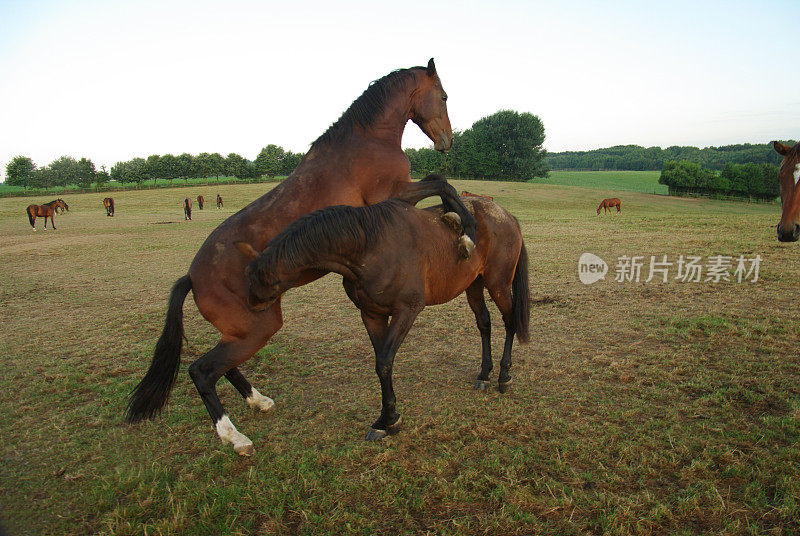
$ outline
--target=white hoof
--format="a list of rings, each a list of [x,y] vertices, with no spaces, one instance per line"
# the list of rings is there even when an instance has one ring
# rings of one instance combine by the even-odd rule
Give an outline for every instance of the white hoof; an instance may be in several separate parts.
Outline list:
[[[246,398],[246,402],[250,407],[264,412],[268,412],[275,408],[275,402],[270,398],[261,394],[254,388],[253,388],[250,396]]]
[[[250,456],[255,453],[252,441],[244,435],[237,431],[235,427],[230,420],[227,415],[223,415],[221,419],[215,425],[217,432],[221,440],[232,444],[235,452],[244,456]]]

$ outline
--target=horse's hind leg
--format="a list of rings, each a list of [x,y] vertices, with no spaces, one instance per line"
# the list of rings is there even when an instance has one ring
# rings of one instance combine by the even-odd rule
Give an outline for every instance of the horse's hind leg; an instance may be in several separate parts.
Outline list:
[[[208,411],[218,435],[223,441],[232,443],[235,451],[242,455],[251,455],[254,451],[252,441],[237,430],[227,415],[216,391],[216,383],[224,375],[251,357],[280,327],[281,323],[279,306],[277,305],[270,311],[277,312],[277,317],[273,317],[261,319],[261,331],[248,333],[247,338],[221,341],[215,347],[189,366],[189,373]],[[244,384],[249,385],[238,370],[232,374],[232,382],[237,389],[244,388]]]
[[[257,391],[242,374],[236,366],[225,373],[226,377],[242,396],[250,407],[265,412],[272,410],[275,405],[273,400]]]
[[[491,286],[487,285],[491,297],[501,312],[505,328],[506,334],[502,358],[500,364],[500,371],[498,379],[498,387],[501,393],[506,392],[513,382],[510,373],[511,363],[511,354],[515,332],[513,317],[511,287],[508,283],[507,285]]]
[[[482,347],[482,351],[481,370],[475,383],[475,389],[485,390],[489,383],[489,375],[493,367],[491,352],[491,329],[490,314],[485,302],[483,278],[479,276],[466,290],[467,300],[475,316],[478,329],[481,335]]]

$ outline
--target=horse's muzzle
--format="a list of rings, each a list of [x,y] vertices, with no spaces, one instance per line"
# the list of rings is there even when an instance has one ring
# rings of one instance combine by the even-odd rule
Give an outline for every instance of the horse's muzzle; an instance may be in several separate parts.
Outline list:
[[[793,228],[788,232],[779,225],[777,227],[777,237],[780,242],[796,242],[800,236],[800,225],[794,224]]]

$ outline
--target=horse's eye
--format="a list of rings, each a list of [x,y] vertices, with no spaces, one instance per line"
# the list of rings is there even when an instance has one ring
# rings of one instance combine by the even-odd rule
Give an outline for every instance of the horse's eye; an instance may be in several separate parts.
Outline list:
[[[443,101],[447,101],[448,97],[446,93],[443,93],[442,95],[442,99]]]

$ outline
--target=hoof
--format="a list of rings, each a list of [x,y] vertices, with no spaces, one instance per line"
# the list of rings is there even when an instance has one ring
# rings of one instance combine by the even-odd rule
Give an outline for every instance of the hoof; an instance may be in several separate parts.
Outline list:
[[[484,381],[479,379],[475,381],[474,389],[477,390],[486,390],[489,386],[490,382],[488,381]]]
[[[462,235],[459,239],[458,244],[458,248],[459,258],[465,260],[470,258],[472,254],[476,247],[473,241],[466,235]]]
[[[449,227],[454,231],[460,233],[462,230],[462,222],[460,216],[455,212],[447,212],[441,216],[441,220]]]
[[[501,393],[504,393],[508,391],[512,385],[514,380],[510,379],[509,380],[505,382],[501,382],[498,384],[498,388]]]
[[[395,423],[389,426],[386,430],[377,429],[371,427],[367,434],[365,439],[368,441],[378,441],[382,439],[388,435],[393,435],[400,431],[402,421],[402,417],[399,417]]]
[[[386,430],[382,430],[370,428],[365,439],[368,441],[378,441],[382,439],[388,435]]]
[[[255,451],[252,442],[239,443],[241,444],[234,445],[234,449],[236,453],[242,456],[248,456],[248,457],[253,455]]]

